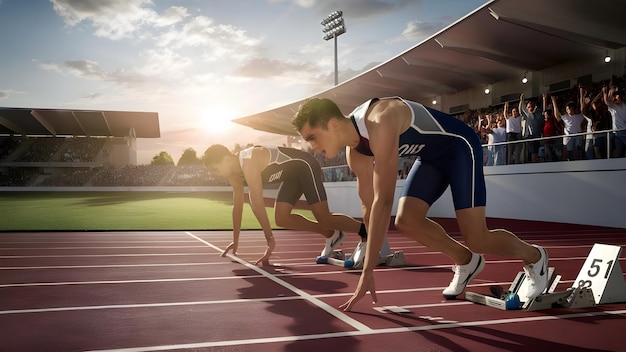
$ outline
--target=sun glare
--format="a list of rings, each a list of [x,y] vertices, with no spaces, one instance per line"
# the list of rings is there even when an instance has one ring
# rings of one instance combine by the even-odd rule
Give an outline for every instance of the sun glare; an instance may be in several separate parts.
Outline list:
[[[202,113],[202,128],[208,133],[212,135],[222,135],[231,131],[234,127],[234,122],[231,120],[237,117],[235,111],[231,108],[227,106],[219,106],[215,105],[208,108]]]

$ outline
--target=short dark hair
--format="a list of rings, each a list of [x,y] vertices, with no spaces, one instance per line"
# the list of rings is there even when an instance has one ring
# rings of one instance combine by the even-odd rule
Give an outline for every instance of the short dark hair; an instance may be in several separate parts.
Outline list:
[[[298,110],[292,119],[292,125],[296,128],[298,132],[301,131],[307,121],[312,128],[320,127],[325,128],[329,120],[334,117],[337,118],[344,116],[338,106],[332,100],[325,98],[312,98],[307,100],[299,106]]]
[[[232,156],[233,154],[224,146],[220,144],[214,144],[209,147],[205,152],[203,157],[203,161],[204,165],[208,168],[214,164],[220,163],[225,156]]]

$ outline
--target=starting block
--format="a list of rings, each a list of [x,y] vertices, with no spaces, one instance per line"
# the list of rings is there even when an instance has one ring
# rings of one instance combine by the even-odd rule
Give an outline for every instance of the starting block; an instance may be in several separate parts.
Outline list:
[[[563,292],[553,293],[539,296],[527,303],[525,308],[530,311],[550,308],[556,306],[568,308],[585,308],[607,303],[626,302],[626,285],[619,261],[621,246],[616,246],[596,243],[592,248],[571,288]]]
[[[384,265],[392,267],[397,267],[406,265],[406,261],[404,255],[402,251],[398,251],[392,252],[387,239],[385,236],[379,255],[378,265]],[[354,264],[353,268],[358,269],[362,268],[364,263],[365,255],[365,251],[364,248],[362,252],[352,256],[357,259],[354,259]],[[356,249],[359,249],[358,245]]]
[[[554,268],[548,268],[548,277],[549,283],[547,292],[533,299],[520,303],[519,308],[529,311],[534,311],[558,307],[569,308],[586,308],[605,303],[611,303],[626,302],[626,283],[619,262],[622,247],[618,246],[595,243],[571,288],[561,292],[554,292],[562,276],[558,275],[552,280]],[[495,297],[471,292],[466,292],[466,299],[470,301],[501,309],[514,309],[510,303],[507,307],[505,298],[494,293]],[[528,286],[524,272],[520,272],[512,283],[508,293],[514,293],[519,297],[526,297]]]
[[[340,250],[336,251],[333,251],[330,257],[323,256],[319,256],[315,259],[317,264],[329,264],[338,266],[346,268],[352,268],[354,265],[354,261],[345,258],[345,254]]]
[[[574,281],[572,288],[590,288],[593,292],[594,300],[596,304],[600,304],[626,302],[626,284],[619,260],[622,248],[618,246],[595,243],[592,248],[583,265],[577,277]]]
[[[316,264],[329,264],[338,266],[343,267],[349,269],[356,269],[362,267],[365,255],[365,248],[361,246],[361,243],[358,243],[353,254],[346,256],[341,250],[333,251],[330,257],[318,256],[316,260]]]
[[[382,254],[379,258],[379,265],[385,265],[391,267],[397,267],[406,265],[406,260],[404,255],[402,251],[397,251],[395,252],[382,257]]]
[[[363,266],[365,258],[365,246],[361,246],[361,243],[359,243],[352,254],[347,256],[341,251],[334,251],[330,257],[324,257],[320,256],[316,258],[316,263],[321,264],[329,264],[351,269],[361,269]],[[384,265],[392,267],[405,266],[406,262],[404,255],[402,251],[396,251],[392,253],[386,238],[385,238],[380,252],[378,265]]]
[[[528,311],[534,311],[559,307],[570,308],[584,308],[591,307],[596,305],[593,296],[592,290],[588,288],[571,288],[565,291],[549,293],[541,295],[525,303],[523,308]]]
[[[391,267],[397,267],[406,265],[406,260],[404,255],[402,251],[398,251],[392,252],[388,242],[387,238],[385,237],[379,256],[379,260],[378,265],[385,265]]]
[[[491,289],[492,296],[482,294],[473,292],[466,292],[465,296],[466,300],[477,303],[504,310],[512,310],[525,308],[526,303],[525,301],[530,284],[524,272],[519,272],[507,291],[505,293],[503,288],[499,286],[492,286]],[[549,288],[551,289],[557,285],[552,278],[554,271],[554,267],[549,267],[547,275],[548,275]]]

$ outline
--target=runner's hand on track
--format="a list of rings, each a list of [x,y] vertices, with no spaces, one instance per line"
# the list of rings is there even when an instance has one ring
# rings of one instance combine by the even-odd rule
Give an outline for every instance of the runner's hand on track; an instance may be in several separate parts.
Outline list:
[[[235,242],[231,242],[223,252],[221,255],[221,257],[225,257],[232,248],[233,254],[234,255],[236,255],[237,249],[237,245]]]
[[[257,265],[261,264],[264,266],[270,266],[269,259],[275,247],[275,240],[273,236],[271,237],[266,239],[267,241],[268,247],[267,247],[264,255],[253,264]]]
[[[372,297],[373,303],[377,303],[377,297],[375,287],[375,282],[373,274],[373,271],[363,271],[360,277],[360,279],[356,290],[352,297],[345,303],[339,306],[339,308],[345,311],[351,311],[352,307],[369,291]]]

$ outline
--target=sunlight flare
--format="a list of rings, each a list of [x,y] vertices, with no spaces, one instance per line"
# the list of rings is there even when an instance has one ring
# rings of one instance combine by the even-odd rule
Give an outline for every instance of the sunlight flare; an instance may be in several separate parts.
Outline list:
[[[231,121],[237,117],[236,111],[231,107],[224,105],[213,105],[203,110],[201,117],[201,128],[207,133],[211,135],[224,135],[234,130],[235,124]]]

